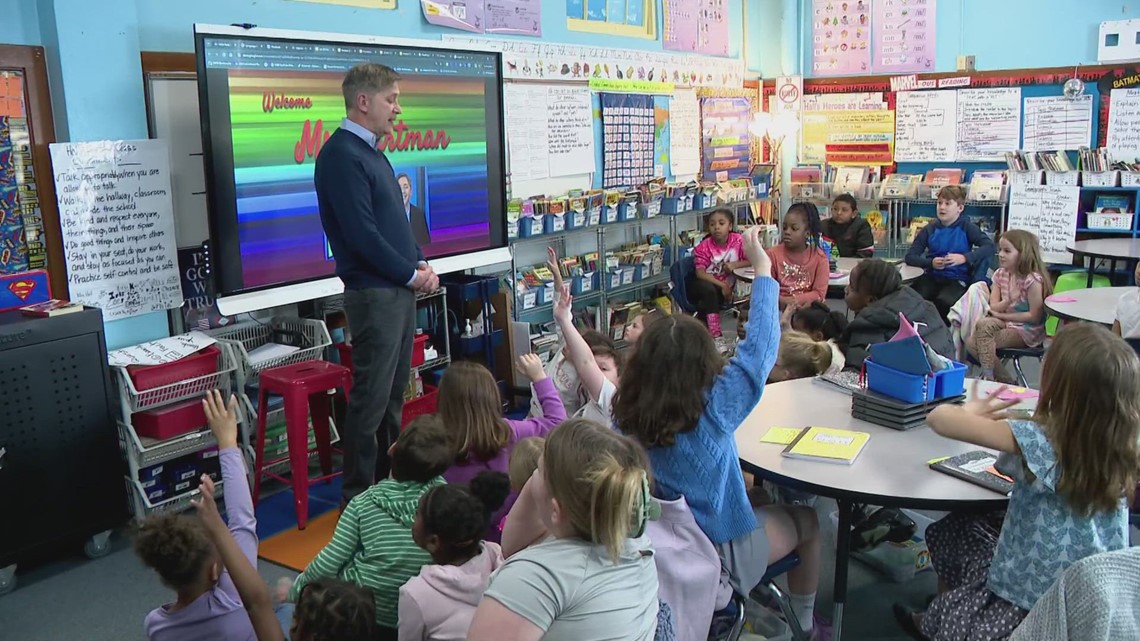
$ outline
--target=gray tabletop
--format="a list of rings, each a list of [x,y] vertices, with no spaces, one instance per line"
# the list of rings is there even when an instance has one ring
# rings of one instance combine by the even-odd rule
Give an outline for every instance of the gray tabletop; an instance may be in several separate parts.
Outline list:
[[[829,279],[829,288],[845,288],[849,281],[849,275],[856,265],[864,259],[860,258],[838,258],[837,267],[842,276]],[[909,283],[922,275],[923,270],[900,262],[896,265],[899,270],[904,283]],[[754,278],[754,271],[750,266],[734,270],[734,275],[743,280],[751,282]]]
[[[1044,302],[1047,311],[1059,317],[1066,319],[1092,322],[1110,326],[1114,323],[1117,303],[1123,294],[1131,291],[1135,291],[1135,287],[1106,287],[1102,288],[1090,288],[1064,291],[1047,298]],[[1056,302],[1057,298],[1071,298],[1073,302]]]
[[[1067,246],[1068,251],[1079,256],[1088,256],[1113,259],[1140,259],[1140,240],[1121,238],[1103,238],[1077,241]]]
[[[783,481],[820,495],[886,506],[944,509],[980,504],[984,507],[1000,507],[1007,499],[999,494],[928,468],[929,460],[981,449],[976,446],[942,437],[925,425],[902,433],[851,417],[851,396],[832,386],[809,378],[773,384],[766,387],[761,401],[736,432],[736,440],[741,461],[754,468],[760,476],[778,484]],[[862,431],[872,435],[866,446],[852,465],[789,459],[781,455],[784,446],[760,441],[770,427],[801,427],[816,426]],[[983,382],[981,390],[992,389],[996,384]],[[1032,407],[1035,399],[1017,407]]]

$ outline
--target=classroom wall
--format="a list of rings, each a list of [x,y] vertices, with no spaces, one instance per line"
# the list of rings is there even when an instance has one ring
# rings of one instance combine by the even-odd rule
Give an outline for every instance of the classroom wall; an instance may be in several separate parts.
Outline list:
[[[417,1],[402,0],[396,11],[381,11],[286,0],[194,0],[190,2],[151,0],[0,0],[0,43],[43,45],[47,51],[58,139],[62,141],[143,138],[148,135],[139,54],[143,51],[193,51],[192,24],[196,22],[221,24],[250,23],[265,27],[438,39],[442,33],[460,33],[424,24]],[[745,0],[726,0],[733,17],[730,23],[730,55],[739,57],[744,50],[744,23],[752,34],[748,48],[749,66],[758,71],[764,56],[778,53],[777,21],[783,6],[797,0],[749,0],[749,17],[744,17]],[[606,36],[569,31],[566,27],[565,0],[543,0],[542,28],[544,41],[661,51],[662,18],[658,2],[658,37],[654,40]],[[168,335],[167,313],[159,312],[107,324],[107,341],[111,349]]]
[[[1099,24],[1103,21],[1140,18],[1140,0],[937,0],[936,71],[955,71],[957,55],[974,55],[978,70],[1033,68],[1096,63]],[[801,21],[803,43],[801,61],[806,74],[811,75],[811,0],[799,0],[801,10],[808,19]]]
[[[40,45],[40,32],[36,4],[28,0],[0,0],[0,27],[0,44],[27,45]]]

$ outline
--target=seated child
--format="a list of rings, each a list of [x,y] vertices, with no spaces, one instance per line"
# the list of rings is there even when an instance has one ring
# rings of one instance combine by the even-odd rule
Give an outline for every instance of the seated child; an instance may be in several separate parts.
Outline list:
[[[1140,338],[1140,262],[1138,262],[1135,270],[1134,277],[1136,288],[1123,294],[1118,301],[1116,308],[1113,333],[1126,339]]]
[[[578,374],[566,355],[565,340],[562,334],[561,326],[557,326],[558,334],[563,345],[543,368],[547,376],[553,383],[563,401],[563,405],[567,415],[574,415],[589,399],[582,389]],[[595,330],[586,330],[581,332],[581,336],[596,354],[612,355],[611,360],[602,359],[601,367],[613,368],[618,351],[615,341]],[[547,268],[552,271],[556,297],[561,295],[563,287],[563,280],[560,273],[558,256],[554,248],[548,248]],[[626,327],[625,337],[631,344],[635,343],[645,321],[643,313]],[[530,418],[538,418],[544,416],[540,396],[536,393],[531,400]]]
[[[512,451],[510,456],[508,472],[511,496],[505,506],[506,512],[497,525],[500,535],[504,527],[510,510],[516,500],[518,495],[537,467],[539,459],[545,448],[545,439],[541,437],[528,437],[518,442]]]
[[[713,211],[707,216],[707,235],[693,250],[695,272],[686,280],[685,287],[688,300],[703,318],[713,336],[719,338],[722,334],[720,327],[720,312],[725,303],[733,301],[733,288],[736,280],[732,270],[749,265],[744,253],[741,234],[734,231],[734,216],[732,210],[721,208]]]
[[[177,600],[152,610],[145,619],[144,626],[147,638],[153,641],[193,638],[245,641],[253,637],[254,631],[233,579],[223,566],[217,549],[201,519],[167,512],[149,517],[140,524],[134,542],[135,551],[146,565],[156,571],[165,585],[176,592]],[[227,402],[219,391],[213,390],[206,395],[203,406],[211,432],[217,441],[223,480],[225,484],[229,532],[247,562],[256,564],[258,544],[255,515],[243,457],[238,445],[237,400],[232,394]]]
[[[781,318],[781,328],[785,332],[789,329],[805,333],[815,341],[824,341],[831,347],[832,355],[827,372],[840,372],[845,366],[845,357],[839,343],[848,325],[845,313],[831,310],[826,303],[817,301],[803,307],[794,304],[786,307]]]
[[[376,606],[376,617],[382,639],[396,639],[398,593],[400,586],[419,573],[422,566],[431,563],[431,557],[413,541],[412,528],[420,498],[432,488],[445,483],[442,475],[454,459],[448,432],[439,416],[429,415],[415,418],[400,435],[390,449],[391,477],[380,481],[350,501],[341,515],[330,543],[322,549],[295,582],[289,596],[295,602],[308,583],[319,578],[334,577],[360,584],[373,592]]]
[[[982,378],[1007,383],[1015,383],[1016,379],[1006,371],[997,357],[998,348],[1037,347],[1043,343],[1045,336],[1045,317],[1044,300],[1052,291],[1051,280],[1041,254],[1037,238],[1033,233],[1022,230],[1011,230],[1004,233],[999,241],[998,257],[1000,266],[993,276],[988,316],[978,320],[967,341],[967,348],[978,360],[982,369]]]
[[[657,629],[658,583],[651,544],[644,533],[649,514],[648,465],[644,450],[634,441],[606,427],[584,419],[571,419],[550,433],[537,469],[527,482],[509,516],[503,539],[506,562],[494,575],[474,616],[467,638],[471,641],[586,639],[597,641],[653,641]],[[532,542],[548,529],[550,536],[531,546]]]
[[[867,258],[874,255],[874,240],[872,228],[868,222],[860,216],[856,200],[851,194],[841,194],[835,198],[831,206],[829,219],[821,221],[822,235],[835,243],[840,257],[850,257]]]
[[[582,388],[588,398],[578,415],[608,426],[612,425],[611,405],[617,390],[621,368],[624,361],[620,353],[610,353],[590,348],[575,326],[571,316],[571,308],[573,300],[568,287],[564,286],[554,310],[554,317],[560,328],[566,342],[565,351],[571,364],[578,373]],[[639,330],[636,336],[639,340],[643,332]]]
[[[960,185],[947,185],[939,191],[936,219],[922,228],[911,245],[905,257],[906,264],[922,268],[927,271],[910,285],[924,298],[934,303],[945,323],[950,309],[966,291],[967,287],[975,280],[974,271],[979,264],[993,255],[995,250],[994,241],[969,219],[961,216],[965,206],[966,192]]]
[[[940,435],[1002,452],[996,467],[1016,481],[998,534],[984,515],[953,513],[928,528],[927,537],[933,566],[946,590],[937,596],[924,614],[918,615],[896,604],[895,613],[904,631],[937,641],[953,639],[1006,639],[1065,569],[1076,561],[1101,552],[1124,549],[1129,545],[1128,501],[1140,474],[1140,360],[1130,347],[1103,327],[1083,323],[1067,326],[1057,334],[1043,365],[1040,397],[1032,420],[1007,420],[1005,410],[1016,402],[999,402],[996,389],[981,399],[977,394],[964,406],[941,405],[930,413],[928,423]]]
[[[411,579],[399,591],[399,641],[461,641],[466,640],[472,617],[491,576],[504,562],[499,544],[482,541],[482,534],[487,530],[492,512],[500,508],[510,489],[507,475],[497,472],[485,471],[473,478],[469,486],[443,485],[432,488],[421,498],[412,532],[414,541],[431,555],[434,565],[425,565],[418,576]]]
[[[753,227],[744,232],[744,246],[755,271],[747,336],[727,364],[717,351],[714,341],[698,322],[685,315],[671,314],[647,330],[623,374],[622,387],[612,406],[616,428],[647,446],[655,480],[654,496],[667,501],[684,497],[698,525],[718,551],[732,587],[740,594],[748,594],[760,581],[769,562],[796,551],[802,562],[788,574],[791,605],[802,628],[823,635],[828,627],[814,617],[814,600],[819,577],[820,549],[817,514],[810,508],[795,506],[751,507],[738,461],[735,432],[758,402],[777,356],[780,329],[778,307],[779,285],[772,277],[773,267],[758,238],[760,227]]]
[[[845,367],[860,369],[869,351],[870,345],[889,341],[898,331],[900,326],[899,315],[900,311],[911,324],[917,324],[919,333],[926,343],[939,354],[953,359],[955,351],[950,332],[934,305],[920,296],[915,290],[903,286],[900,273],[896,267],[878,259],[864,259],[851,272],[845,298],[848,307],[855,316],[848,326],[841,343],[846,359]]]
[[[790,206],[783,219],[781,244],[766,250],[772,262],[772,274],[780,287],[779,303],[781,308],[793,303],[804,305],[825,299],[829,282],[829,258],[820,247],[821,227],[818,209],[812,203],[797,203]]]
[[[323,641],[333,639],[340,641],[375,641],[377,634],[375,607],[372,592],[352,583],[329,578],[315,579],[302,589],[295,604],[286,603],[274,610],[268,588],[250,560],[230,532],[217,509],[214,484],[208,475],[202,475],[201,496],[192,502],[207,533],[218,550],[218,554],[248,614],[247,619],[258,641]],[[230,638],[209,634],[203,636],[184,630],[179,639],[212,639]]]
[[[843,369],[844,362],[842,354],[831,342],[817,341],[805,333],[792,330],[784,331],[781,337],[779,352],[776,362],[768,379],[769,382],[778,382],[813,377],[826,373],[837,373]]]
[[[566,419],[566,412],[552,380],[548,378],[537,355],[524,353],[517,361],[517,368],[531,380],[535,396],[539,398],[543,408],[543,416],[520,420],[504,419],[500,391],[492,373],[481,364],[470,362],[455,362],[446,369],[439,385],[437,413],[451,436],[453,463],[443,475],[448,483],[467,484],[481,471],[490,470],[506,473],[511,450],[519,440],[532,436],[543,436]],[[499,532],[493,526],[486,534],[488,540],[498,542]],[[492,518],[492,523],[498,523],[507,511],[503,509]],[[513,493],[506,503],[513,504]]]

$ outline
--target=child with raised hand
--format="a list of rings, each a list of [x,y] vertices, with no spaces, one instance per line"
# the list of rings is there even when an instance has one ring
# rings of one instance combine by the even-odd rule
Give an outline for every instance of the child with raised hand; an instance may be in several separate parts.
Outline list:
[[[695,319],[682,315],[667,316],[648,330],[623,374],[622,386],[612,406],[616,428],[647,446],[656,482],[655,495],[666,501],[684,497],[699,527],[717,548],[734,591],[747,595],[760,580],[770,562],[797,550],[802,563],[788,574],[792,603],[801,627],[808,631],[816,627],[813,615],[820,560],[817,517],[813,509],[797,506],[751,507],[739,463],[734,433],[757,403],[777,357],[780,333],[778,302],[780,287],[772,276],[772,264],[760,243],[758,226],[744,232],[744,247],[756,273],[746,337],[727,364],[717,351],[713,339]],[[727,595],[717,607],[727,607]]]
[[[201,496],[192,502],[226,569],[248,613],[248,619],[258,641],[324,641],[330,639],[341,641],[373,641],[376,637],[375,609],[372,593],[354,584],[334,579],[319,579],[307,584],[300,594],[295,609],[290,602],[275,612],[267,586],[228,529],[217,510],[214,482],[204,474],[201,480]],[[217,638],[195,636],[191,638]]]
[[[867,258],[874,255],[874,237],[870,224],[860,216],[856,199],[850,194],[841,194],[834,199],[830,208],[830,215],[828,219],[821,221],[822,235],[835,243],[840,257],[850,257]]]
[[[929,527],[926,533],[933,564],[946,591],[937,596],[922,616],[895,605],[896,616],[906,631],[937,641],[955,639],[1005,639],[1064,570],[1074,562],[1100,552],[1124,549],[1128,546],[1128,503],[1140,473],[1140,360],[1132,349],[1104,328],[1091,324],[1074,324],[1059,331],[1044,362],[1040,398],[1031,420],[1010,420],[1003,412],[1014,403],[998,401],[999,389],[980,399],[975,388],[972,401],[964,406],[941,406],[929,414],[928,423],[938,434],[1002,452],[997,467],[1016,482],[999,532],[985,531],[978,515],[954,513]]]
[[[973,272],[976,266],[993,255],[995,248],[993,240],[969,219],[962,216],[966,199],[966,190],[958,185],[948,185],[939,190],[935,220],[926,225],[916,236],[905,256],[906,264],[925,269],[925,273],[910,285],[923,297],[934,303],[943,319],[947,320],[949,309],[960,299],[974,279]]]
[[[565,341],[560,324],[557,329],[562,346],[544,367],[547,377],[552,380],[562,399],[566,413],[573,416],[588,400],[582,390],[577,370],[572,365],[566,355]],[[601,367],[616,373],[616,362],[617,347],[613,340],[597,331],[588,330],[580,333],[583,339],[597,354],[609,356],[599,359]],[[555,297],[560,296],[563,289],[563,283],[557,251],[552,247],[547,247],[547,267],[553,275]],[[539,395],[535,394],[532,399],[530,417],[539,417],[544,415]],[[629,334],[634,331],[632,322],[626,331],[626,338],[635,341]]]
[[[720,207],[709,214],[707,220],[707,235],[693,250],[695,272],[686,281],[685,285],[687,298],[705,320],[711,334],[715,337],[722,336],[719,313],[724,304],[733,300],[734,270],[749,264],[746,258],[741,234],[733,230],[735,217],[730,209]]]
[[[433,488],[421,498],[412,532],[414,541],[431,555],[434,565],[425,565],[418,575],[399,589],[399,641],[462,641],[466,639],[471,620],[492,574],[504,562],[499,544],[481,540],[490,523],[491,514],[500,507],[510,490],[508,475],[497,472],[484,471],[471,480],[470,486],[444,485]]]
[[[396,639],[398,590],[407,580],[417,575],[422,567],[431,562],[431,557],[413,542],[412,529],[420,498],[434,487],[444,484],[443,473],[454,459],[448,433],[439,417],[430,415],[415,418],[400,435],[389,451],[392,463],[391,477],[374,485],[350,501],[341,515],[331,541],[317,555],[295,582],[289,596],[295,602],[308,583],[321,578],[338,578],[362,585],[373,593],[380,639]]]
[[[587,343],[574,325],[571,313],[573,299],[568,286],[563,286],[554,310],[554,316],[565,341],[564,351],[571,366],[577,371],[582,389],[587,397],[587,401],[577,415],[607,425],[612,425],[611,406],[619,383],[620,360],[615,364],[614,359],[620,359],[620,355],[600,354]]]
[[[561,398],[553,382],[546,374],[540,359],[535,354],[523,354],[517,361],[517,368],[532,381],[533,389],[543,408],[543,416],[519,420],[506,419],[503,415],[500,391],[490,371],[480,364],[469,362],[452,363],[445,372],[440,382],[437,414],[451,436],[452,464],[443,475],[449,483],[468,484],[480,471],[489,470],[507,473],[511,451],[517,442],[530,436],[544,436],[567,418]],[[487,539],[497,542],[500,538],[496,527],[487,532]],[[494,516],[492,523],[498,523],[508,510],[503,509]],[[507,501],[507,508],[513,504],[516,495],[512,494]]]
[[[550,434],[539,464],[509,516],[503,544],[508,561],[495,573],[475,614],[467,637],[469,641],[534,641],[538,640],[651,641],[657,629],[658,587],[653,551],[644,532],[650,509],[648,466],[644,450],[634,441],[587,419],[571,419]],[[547,528],[551,537],[524,548]]]
[[[216,548],[200,519],[181,514],[160,514],[146,518],[138,528],[134,543],[135,550],[145,564],[157,572],[165,585],[177,593],[177,599],[150,612],[143,623],[147,638],[154,641],[193,639],[246,640],[253,636],[253,630],[241,599],[230,575],[223,567]],[[218,390],[211,390],[202,402],[211,432],[217,441],[223,480],[225,484],[230,533],[249,563],[256,564],[258,544],[255,515],[243,457],[238,447],[237,398],[231,395],[227,401]]]
[[[779,303],[782,308],[794,303],[804,305],[825,299],[829,282],[829,258],[820,247],[821,233],[821,223],[818,210],[813,203],[795,203],[785,213],[782,226],[782,242],[766,251],[772,265],[772,275],[779,284]]]
[[[1000,266],[992,278],[993,285],[990,291],[990,308],[987,317],[978,320],[967,342],[967,348],[978,360],[982,368],[982,378],[1007,383],[1015,383],[1016,379],[1006,371],[997,357],[997,349],[1020,347],[1038,347],[1043,343],[1045,336],[1045,314],[1044,301],[1052,291],[1051,279],[1041,255],[1041,249],[1035,234],[1022,230],[1011,230],[1004,233],[998,243],[998,258]]]

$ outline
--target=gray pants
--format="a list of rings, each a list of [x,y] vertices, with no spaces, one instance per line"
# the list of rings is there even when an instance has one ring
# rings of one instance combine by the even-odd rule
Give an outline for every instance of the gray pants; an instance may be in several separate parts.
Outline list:
[[[343,498],[347,501],[389,475],[390,463],[387,451],[399,435],[404,391],[408,383],[415,326],[415,294],[405,288],[375,288],[360,290],[345,290],[344,307],[352,339],[353,383],[342,439],[344,461]]]

